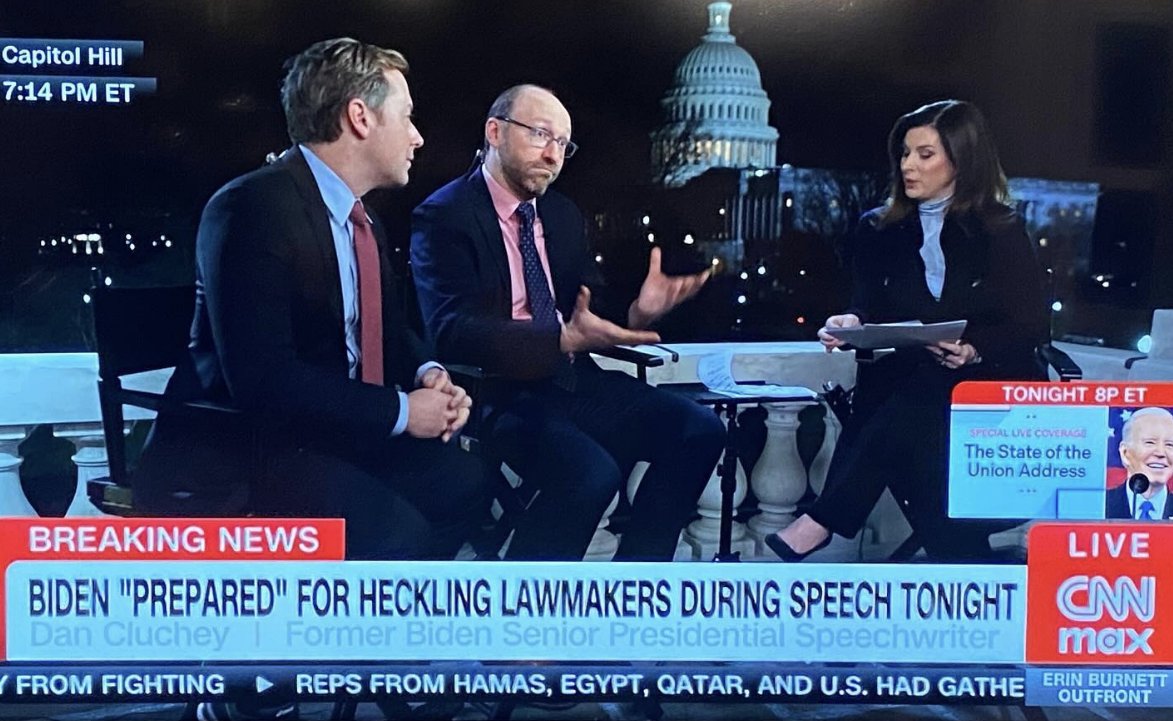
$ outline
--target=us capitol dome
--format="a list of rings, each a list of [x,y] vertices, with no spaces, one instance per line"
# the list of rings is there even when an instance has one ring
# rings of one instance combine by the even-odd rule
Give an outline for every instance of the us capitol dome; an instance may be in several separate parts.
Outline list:
[[[729,28],[729,18],[732,6],[729,2],[714,2],[708,5],[709,27],[700,44],[686,55],[676,69],[673,84],[661,101],[665,122],[651,134],[653,180],[668,187],[676,187],[714,167],[771,167],[776,165],[776,145],[780,133],[768,124],[769,99],[762,87],[759,69],[750,54],[738,45]]]

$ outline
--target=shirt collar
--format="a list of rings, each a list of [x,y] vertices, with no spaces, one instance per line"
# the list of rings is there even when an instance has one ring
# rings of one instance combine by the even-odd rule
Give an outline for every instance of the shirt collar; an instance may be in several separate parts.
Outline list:
[[[333,221],[341,225],[349,221],[349,216],[354,205],[357,200],[347,184],[324,162],[304,144],[298,144],[302,152],[318,187],[324,203]]]
[[[918,207],[920,215],[943,215],[952,199],[952,194],[941,199],[921,202]]]
[[[510,222],[521,202],[528,202],[533,205],[536,212],[536,199],[525,201],[518,197],[509,189],[497,181],[482,165],[481,172],[484,178],[492,200],[496,214],[501,222]]]

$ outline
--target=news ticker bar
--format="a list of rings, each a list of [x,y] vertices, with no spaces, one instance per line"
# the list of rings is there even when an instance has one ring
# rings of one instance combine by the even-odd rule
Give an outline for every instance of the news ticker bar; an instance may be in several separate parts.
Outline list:
[[[0,665],[0,703],[71,702],[106,702],[270,699],[313,701],[353,700],[357,701],[450,699],[572,702],[654,700],[680,702],[791,702],[795,703],[1173,707],[1173,669],[897,666],[876,665],[824,667],[801,664],[637,664],[631,665],[501,664],[463,662],[451,663],[311,665],[305,664],[198,665]]]
[[[715,702],[890,703],[1021,705],[1027,701],[1026,674],[1021,667],[822,667],[805,664],[667,664],[602,665],[453,663],[407,664],[99,665],[0,665],[0,702],[104,702],[271,699],[312,701],[401,699],[418,700],[445,698],[471,701],[505,699],[524,701],[630,701],[642,699]]]

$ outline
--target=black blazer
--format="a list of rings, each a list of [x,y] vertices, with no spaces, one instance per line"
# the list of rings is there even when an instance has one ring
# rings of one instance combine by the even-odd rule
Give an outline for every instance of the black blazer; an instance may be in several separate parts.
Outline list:
[[[489,372],[520,381],[552,377],[564,357],[559,350],[559,330],[536,328],[533,323],[512,320],[512,288],[504,242],[492,200],[479,167],[436,191],[414,210],[411,248],[412,268],[424,322],[443,361],[477,365]],[[603,285],[588,248],[582,215],[572,201],[555,191],[547,191],[537,202],[537,211],[543,226],[556,304],[564,319],[570,319],[581,284],[595,289]]]
[[[1009,209],[989,222],[970,216],[946,216],[940,239],[947,269],[939,302],[930,293],[925,278],[925,266],[919,252],[924,237],[919,216],[914,212],[892,224],[880,227],[880,207],[863,215],[852,239],[853,298],[848,312],[857,314],[863,322],[893,322],[915,319],[927,322],[964,319],[968,321],[964,339],[979,351],[983,361],[954,376],[959,379],[1039,379],[1041,370],[1034,349],[1049,340],[1046,280],[1021,218]],[[922,357],[928,361],[928,354],[918,348],[897,355]]]
[[[342,310],[341,281],[326,207],[302,152],[295,146],[272,164],[233,180],[213,195],[202,214],[196,246],[197,295],[190,347],[191,365],[178,368],[167,391],[182,398],[209,398],[234,404],[269,427],[309,439],[330,437],[358,442],[386,440],[397,419],[400,405],[395,383],[410,391],[417,368],[432,355],[405,321],[398,284],[389,262],[385,233],[376,219],[373,228],[379,250],[383,296],[385,388],[349,379]]]

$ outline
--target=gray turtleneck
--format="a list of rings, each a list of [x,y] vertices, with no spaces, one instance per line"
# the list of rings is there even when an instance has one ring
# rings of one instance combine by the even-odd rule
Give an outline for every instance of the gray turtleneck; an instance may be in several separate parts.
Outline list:
[[[951,195],[941,199],[921,202],[918,208],[923,234],[923,243],[920,249],[920,254],[925,264],[925,275],[927,286],[935,299],[940,300],[946,270],[944,257],[940,240],[945,214],[952,197]]]

